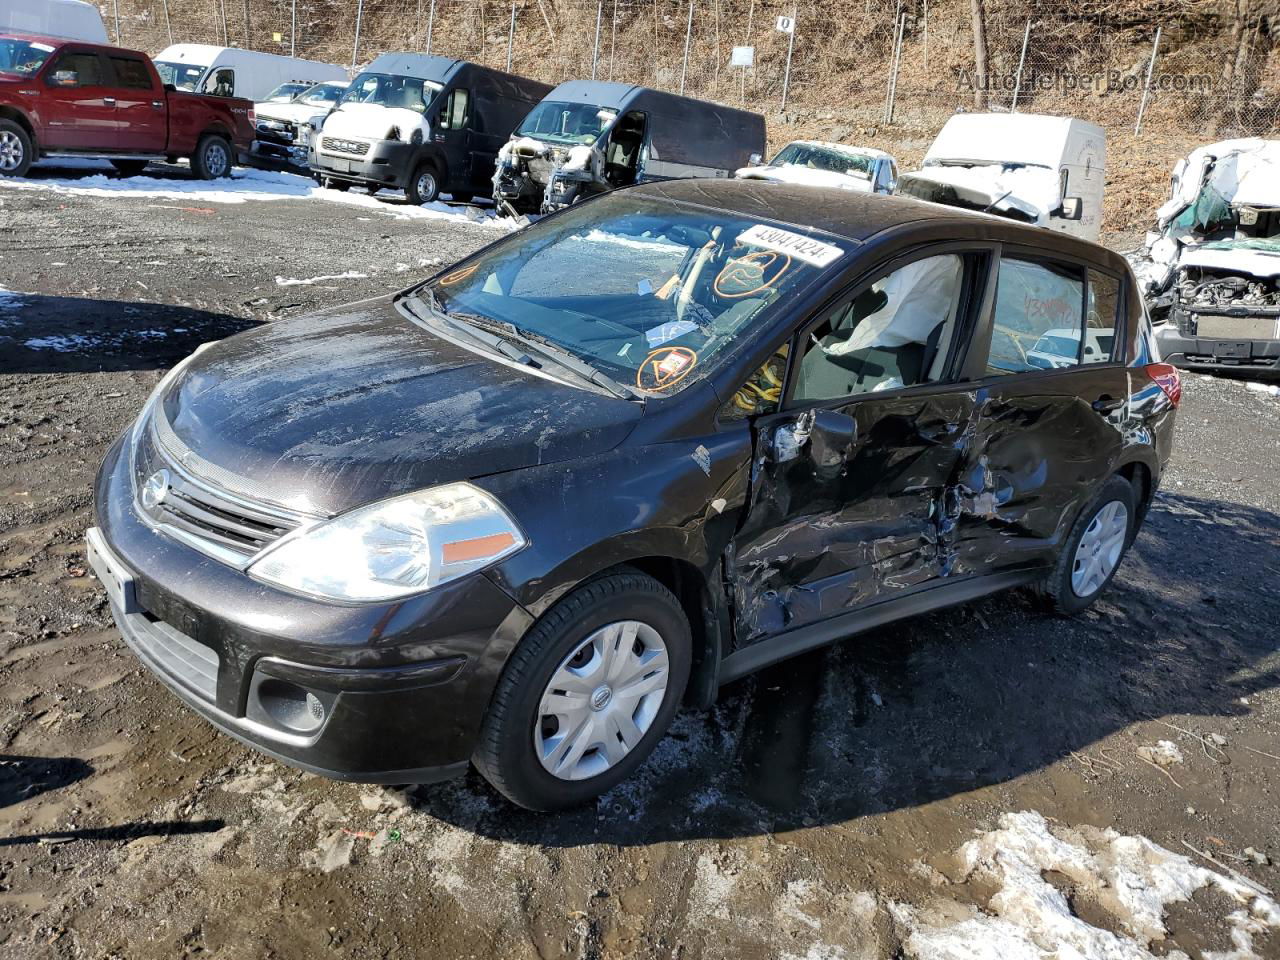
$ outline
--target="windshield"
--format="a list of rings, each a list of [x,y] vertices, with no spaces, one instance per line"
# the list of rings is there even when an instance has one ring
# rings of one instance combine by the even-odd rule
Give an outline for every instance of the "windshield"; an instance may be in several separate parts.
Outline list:
[[[827,148],[792,142],[782,149],[770,163],[775,166],[792,165],[844,174],[849,174],[869,179],[873,175],[875,160],[870,157],[853,155]]]
[[[264,102],[287,102],[292,100],[299,94],[308,88],[308,85],[304,83],[285,83],[272,90],[266,97]]]
[[[326,83],[321,83],[310,87],[296,98],[300,101],[311,104],[336,103],[346,90],[346,86]]]
[[[440,309],[461,319],[506,329],[557,347],[625,385],[652,392],[673,393],[701,377],[720,356],[749,341],[779,301],[823,274],[846,250],[839,243],[738,215],[619,191],[568,210],[490,247],[463,267],[442,275],[427,285]]]
[[[534,108],[516,131],[518,135],[569,143],[589,144],[594,142],[617,115],[616,111],[590,104],[543,101]]]
[[[163,84],[170,85],[181,91],[196,92],[200,79],[207,69],[205,65],[201,65],[173,62],[157,61],[155,65]]]
[[[361,73],[342,96],[341,103],[367,103],[412,110],[420,114],[425,114],[431,100],[444,88],[440,84],[416,78],[372,73]]]
[[[15,73],[22,75],[32,75],[40,69],[53,51],[53,47],[39,42],[0,37],[0,71]]]

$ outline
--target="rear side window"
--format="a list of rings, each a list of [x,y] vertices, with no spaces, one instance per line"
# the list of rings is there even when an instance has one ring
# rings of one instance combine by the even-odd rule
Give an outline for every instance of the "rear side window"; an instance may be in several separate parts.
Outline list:
[[[69,52],[60,57],[48,74],[48,84],[53,87],[66,88],[101,86],[103,81],[100,57],[96,53],[82,52]]]
[[[1085,336],[1083,340],[1081,362],[1085,364],[1109,362],[1113,357],[1117,335],[1121,284],[1117,277],[1090,269],[1087,274],[1088,284],[1088,297],[1085,320]]]
[[[151,78],[144,63],[136,58],[118,57],[114,56],[110,58],[115,74],[117,86],[130,89],[151,89]]]
[[[987,371],[991,375],[1012,374],[1074,366],[1080,362],[1084,329],[1085,277],[1082,268],[1051,262],[1006,257],[1001,262],[995,302],[991,343]],[[1115,294],[1113,290],[1111,297],[1114,316]]]

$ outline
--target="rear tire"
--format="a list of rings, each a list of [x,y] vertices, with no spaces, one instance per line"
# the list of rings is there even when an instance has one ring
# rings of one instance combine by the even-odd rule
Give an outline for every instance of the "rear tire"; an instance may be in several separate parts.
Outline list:
[[[323,177],[322,186],[327,189],[332,189],[341,192],[345,192],[349,190],[352,184],[348,181],[340,180],[330,177]]]
[[[230,177],[234,156],[230,142],[226,138],[216,134],[207,134],[199,139],[195,153],[191,159],[191,168],[198,178],[208,180]]]
[[[676,597],[653,577],[625,568],[578,587],[550,609],[522,640],[507,662],[494,692],[472,761],[483,776],[511,801],[530,810],[551,811],[575,806],[602,794],[632,774],[663,737],[682,700],[690,669],[692,640],[688,621]]]
[[[122,175],[126,177],[132,177],[141,174],[148,165],[148,161],[144,160],[113,160],[109,161],[115,169]]]
[[[433,202],[440,196],[439,175],[434,165],[428,161],[420,164],[414,171],[405,187],[405,194],[410,204],[417,205]]]
[[[35,149],[31,137],[23,127],[13,121],[0,119],[0,176],[25,177],[35,159]]]
[[[1094,603],[1113,579],[1136,533],[1137,503],[1132,485],[1122,477],[1111,476],[1094,499],[1080,513],[1052,570],[1040,587],[1040,592],[1054,611],[1068,615],[1079,613]]]

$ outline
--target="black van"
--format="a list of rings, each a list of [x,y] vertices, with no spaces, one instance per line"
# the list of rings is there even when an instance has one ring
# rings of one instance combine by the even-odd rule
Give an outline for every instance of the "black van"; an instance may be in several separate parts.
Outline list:
[[[679,178],[729,178],[740,168],[760,161],[766,148],[765,120],[758,114],[648,88],[608,82],[572,81],[560,84],[525,117],[499,155],[493,178],[493,199],[500,210],[548,213],[593,194],[636,183]]]
[[[518,121],[551,89],[549,85],[468,62],[411,53],[388,53],[378,57],[356,78],[313,140],[308,158],[313,172],[324,185],[342,190],[357,182],[374,192],[383,187],[404,189],[409,200],[416,204],[435,200],[441,191],[467,202],[476,192],[486,193],[497,153]]]

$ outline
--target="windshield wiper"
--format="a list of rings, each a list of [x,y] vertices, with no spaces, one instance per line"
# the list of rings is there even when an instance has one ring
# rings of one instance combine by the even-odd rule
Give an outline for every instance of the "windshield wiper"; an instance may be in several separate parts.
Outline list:
[[[638,391],[617,381],[586,361],[542,339],[521,330],[512,324],[478,315],[452,312],[443,308],[433,290],[425,285],[409,300],[422,299],[429,307],[434,315],[471,339],[520,364],[537,368],[539,364],[527,352],[516,347],[512,340],[529,348],[541,358],[622,399],[639,399],[641,395]]]

